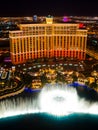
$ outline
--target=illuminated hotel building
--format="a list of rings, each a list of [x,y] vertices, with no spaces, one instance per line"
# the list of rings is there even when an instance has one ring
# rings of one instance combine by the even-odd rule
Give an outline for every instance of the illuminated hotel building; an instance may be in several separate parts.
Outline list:
[[[71,57],[83,60],[85,59],[86,52],[87,34],[87,30],[81,29],[79,29],[79,24],[71,23],[53,23],[53,18],[46,18],[46,23],[27,24],[19,24],[20,30],[14,31],[10,31],[9,35],[10,39],[10,51],[12,63],[15,64],[23,63],[30,59],[40,58],[45,57],[49,58],[54,57]]]

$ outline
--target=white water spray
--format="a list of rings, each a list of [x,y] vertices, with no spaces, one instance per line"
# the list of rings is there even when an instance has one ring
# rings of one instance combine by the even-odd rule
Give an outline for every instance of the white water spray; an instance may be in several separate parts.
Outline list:
[[[71,87],[69,87],[65,85],[53,84],[55,85],[48,84],[42,89],[39,95],[36,99],[34,98],[25,98],[21,97],[17,98],[9,99],[1,100],[0,103],[0,118],[2,118],[12,116],[25,114],[32,113],[43,113],[43,112],[51,114],[58,116],[63,116],[68,115],[74,113],[85,113],[94,114],[98,114],[98,103],[91,103],[82,98],[82,100],[77,94],[77,92],[75,88]]]

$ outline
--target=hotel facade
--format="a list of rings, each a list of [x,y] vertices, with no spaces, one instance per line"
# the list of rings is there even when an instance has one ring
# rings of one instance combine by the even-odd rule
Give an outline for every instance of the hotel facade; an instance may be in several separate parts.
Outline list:
[[[47,57],[45,58],[60,57],[69,57],[76,58],[82,60],[84,60],[86,55],[87,34],[87,30],[81,29],[79,29],[79,24],[71,23],[53,23],[53,18],[46,18],[46,23],[27,24],[19,24],[20,30],[15,31],[11,31],[9,32],[10,42],[10,51],[11,59],[13,64],[18,64],[26,62],[28,60],[33,59]]]

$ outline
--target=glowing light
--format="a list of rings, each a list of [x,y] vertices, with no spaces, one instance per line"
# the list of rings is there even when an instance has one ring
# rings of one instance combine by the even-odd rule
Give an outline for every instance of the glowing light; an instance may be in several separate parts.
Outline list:
[[[64,16],[63,18],[63,22],[68,22],[69,20],[67,16]]]
[[[79,26],[79,28],[83,28],[84,24],[82,23],[80,23]]]
[[[72,106],[74,103],[75,105],[77,101],[76,99],[77,99],[76,91],[74,91],[72,95],[69,91],[71,91],[72,88],[69,89],[68,87],[63,87],[63,89],[61,85],[59,89],[58,85],[56,89],[56,86],[52,86],[52,88],[44,88],[44,89],[41,94],[41,105],[40,103],[41,109],[45,110],[43,111],[48,111],[46,112],[56,115],[69,115],[67,114],[72,113]],[[76,108],[76,107],[74,104],[74,109]],[[49,89],[48,91],[46,90]],[[44,105],[45,104],[47,105]]]
[[[98,114],[98,103],[89,104],[91,103],[84,100],[85,99],[80,99],[75,88],[66,86],[64,85],[60,85],[56,84],[51,86],[48,86],[44,87],[43,91],[41,92],[40,99],[40,106],[42,110],[54,115],[61,116],[68,115],[72,113],[89,113]]]
[[[55,85],[49,84],[45,85],[45,86],[40,93],[38,97],[34,98],[24,98],[22,97],[9,99],[1,100],[0,103],[0,118],[2,118],[12,116],[25,114],[30,113],[47,113],[58,116],[63,116],[68,115],[74,113],[83,113],[98,114],[98,102],[94,103],[91,103],[82,98],[82,100],[77,94],[77,93],[76,89],[72,87],[68,87],[67,85],[61,84],[63,85],[57,84],[53,84]]]

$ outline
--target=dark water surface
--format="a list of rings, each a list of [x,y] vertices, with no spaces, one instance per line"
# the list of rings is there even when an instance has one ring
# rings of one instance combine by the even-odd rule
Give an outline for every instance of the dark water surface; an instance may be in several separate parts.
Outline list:
[[[40,130],[38,129],[43,130],[43,129],[46,130],[52,130],[59,129],[57,130],[73,129],[77,129],[75,130],[82,129],[95,129],[96,127],[96,130],[98,129],[98,116],[94,115],[82,114],[73,114],[68,116],[60,117],[56,117],[42,113],[40,114],[33,114],[18,116],[11,117],[0,120],[0,130],[5,129],[3,128],[10,129],[17,129],[21,130],[19,129],[25,130],[23,129],[30,130],[28,129]]]

